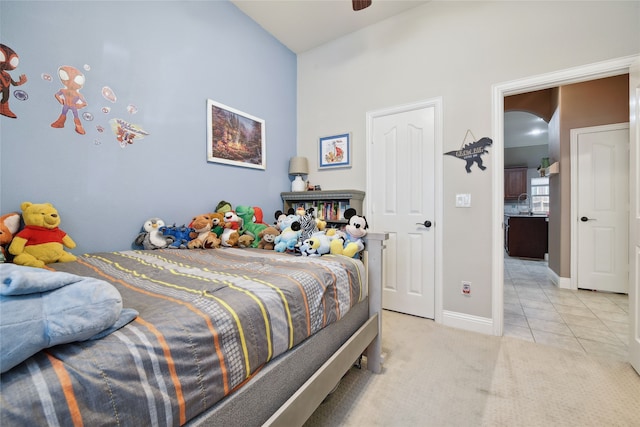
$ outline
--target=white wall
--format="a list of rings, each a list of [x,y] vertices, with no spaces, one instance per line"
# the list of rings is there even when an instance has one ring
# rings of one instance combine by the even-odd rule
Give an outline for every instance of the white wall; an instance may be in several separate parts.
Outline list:
[[[353,168],[328,171],[311,170],[309,180],[325,189],[352,188],[366,190],[365,112],[442,96],[444,108],[444,152],[459,148],[469,128],[478,139],[484,136],[495,138],[491,133],[491,85],[526,77],[639,53],[640,49],[640,2],[443,2],[437,0],[298,56],[298,154],[308,157],[312,165],[318,162],[318,137],[343,132],[353,132]],[[481,171],[474,166],[470,175],[464,171],[464,162],[448,155],[444,160],[444,219],[439,226],[443,227],[443,309],[491,319],[492,237],[492,153],[483,157],[487,170]],[[455,209],[455,193],[472,193],[471,209]],[[463,280],[470,280],[475,288],[472,299],[461,296],[459,284]]]

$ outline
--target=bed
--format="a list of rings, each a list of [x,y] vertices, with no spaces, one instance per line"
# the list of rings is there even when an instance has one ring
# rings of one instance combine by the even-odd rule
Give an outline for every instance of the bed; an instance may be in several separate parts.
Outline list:
[[[382,253],[387,234],[368,232],[363,262],[342,256],[304,257],[254,249],[242,249],[125,251],[84,255],[74,262],[49,265],[55,271],[98,278],[114,285],[122,296],[123,308],[138,311],[138,318],[103,338],[60,345],[43,350],[1,375],[0,425],[222,425],[227,426],[302,425],[347,371],[364,353],[368,370],[381,372],[381,303]]]

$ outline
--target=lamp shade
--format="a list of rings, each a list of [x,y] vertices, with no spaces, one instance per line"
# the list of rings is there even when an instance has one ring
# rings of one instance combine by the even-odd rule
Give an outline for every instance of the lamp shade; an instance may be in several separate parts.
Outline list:
[[[307,157],[291,157],[289,164],[289,175],[306,175],[309,173],[308,162]]]

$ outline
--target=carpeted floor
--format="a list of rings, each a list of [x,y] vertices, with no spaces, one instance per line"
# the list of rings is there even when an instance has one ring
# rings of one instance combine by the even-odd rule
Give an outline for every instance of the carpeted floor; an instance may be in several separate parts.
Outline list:
[[[314,413],[304,426],[412,426],[581,426],[640,426],[640,377],[628,363],[507,337],[495,337],[446,327],[426,319],[385,311],[383,315],[383,352],[385,360],[382,374],[376,375],[365,370],[351,369],[337,388]]]

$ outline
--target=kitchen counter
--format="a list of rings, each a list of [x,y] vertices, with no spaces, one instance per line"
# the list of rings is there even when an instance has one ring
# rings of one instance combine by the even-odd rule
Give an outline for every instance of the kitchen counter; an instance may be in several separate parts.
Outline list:
[[[520,213],[516,214],[504,214],[505,217],[516,217],[535,218],[547,218],[548,220],[548,215],[546,214],[533,214]]]
[[[514,214],[516,215],[505,214],[505,249],[510,256],[517,257],[544,259],[545,255],[548,251],[548,215],[540,215]]]

